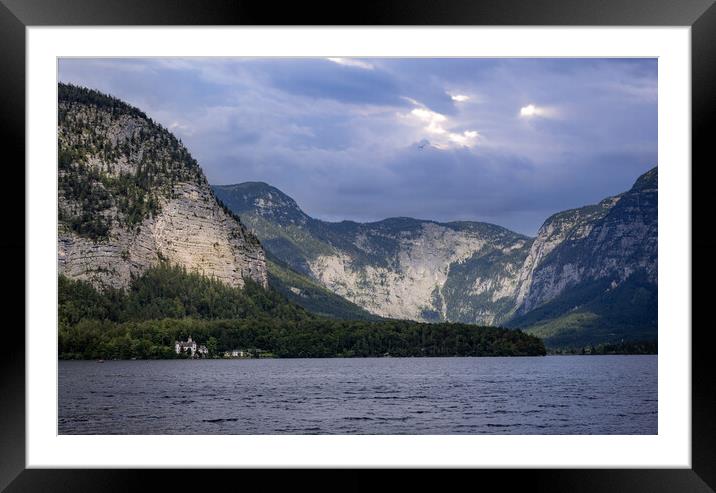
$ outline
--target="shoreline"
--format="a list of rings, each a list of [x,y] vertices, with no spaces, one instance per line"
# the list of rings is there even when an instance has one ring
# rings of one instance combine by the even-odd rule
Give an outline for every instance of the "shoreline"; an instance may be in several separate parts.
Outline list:
[[[471,355],[431,356],[338,356],[330,357],[326,356],[316,357],[272,357],[250,358],[146,358],[112,359],[72,358],[58,358],[58,361],[79,361],[103,363],[106,362],[129,361],[185,361],[189,362],[204,361],[245,361],[268,360],[288,360],[309,359],[313,360],[324,359],[330,360],[343,359],[349,360],[372,359],[425,359],[434,358],[438,359],[459,358],[478,358],[483,359],[506,358],[543,358],[551,356],[558,357],[576,357],[615,356],[658,356],[658,353],[620,353],[598,354],[582,354],[548,353],[545,355],[500,355],[478,356]]]

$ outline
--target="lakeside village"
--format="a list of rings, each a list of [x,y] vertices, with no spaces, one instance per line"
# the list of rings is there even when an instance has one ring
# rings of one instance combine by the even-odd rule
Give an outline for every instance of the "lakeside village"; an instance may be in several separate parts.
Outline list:
[[[273,354],[263,350],[257,349],[235,349],[222,352],[217,352],[210,355],[209,348],[205,345],[200,345],[189,336],[186,341],[175,341],[175,351],[177,355],[193,359],[198,358],[207,358],[211,357],[216,358],[232,359],[249,358],[260,358],[273,357]]]

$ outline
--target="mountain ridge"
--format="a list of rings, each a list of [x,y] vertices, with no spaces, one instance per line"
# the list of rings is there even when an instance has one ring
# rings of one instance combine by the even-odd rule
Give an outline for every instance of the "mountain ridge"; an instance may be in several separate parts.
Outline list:
[[[639,310],[652,313],[656,290],[656,231],[658,180],[658,168],[654,167],[636,179],[629,190],[596,203],[558,212],[548,217],[534,238],[497,225],[472,221],[441,222],[402,217],[363,223],[352,221],[331,222],[313,218],[306,214],[295,200],[277,188],[262,181],[260,189],[252,182],[213,188],[217,196],[252,228],[267,249],[291,267],[366,310],[383,317],[430,321],[449,321],[483,324],[499,324],[548,333],[547,339],[582,342],[589,340],[589,335],[570,338],[557,335],[563,325],[573,332],[577,324],[566,324],[561,300],[573,289],[593,298],[580,298],[582,305],[593,307],[584,326],[595,327],[595,320],[616,320],[603,310],[612,294],[595,291],[595,286],[604,286],[613,290],[633,276],[644,275],[644,279],[625,286],[629,293],[640,292],[644,301]],[[643,337],[656,334],[656,317],[637,315],[624,318],[624,324]],[[599,325],[597,342],[616,340],[630,334],[618,328],[610,332]],[[273,199],[279,196],[284,207],[275,215],[261,193],[269,189]],[[241,200],[237,202],[230,192],[231,187],[242,192]],[[543,319],[535,317],[533,313],[544,313]]]
[[[512,326],[561,343],[610,342],[638,335],[643,339],[656,334],[657,279],[658,171],[656,167],[637,178],[629,190],[590,205],[559,212],[548,217],[534,238],[494,224],[471,221],[442,222],[401,216],[363,223],[352,221],[328,222],[308,216],[294,199],[264,181],[211,187],[197,162],[177,138],[138,109],[106,94],[62,83],[58,87],[58,267],[61,275],[112,288],[124,288],[150,268],[169,263],[240,288],[248,278],[264,287],[273,286],[287,298],[325,316],[368,320],[386,318],[431,322],[449,322]]]
[[[482,249],[480,256],[489,254],[512,258],[512,262],[519,262],[518,256],[531,244],[529,238],[497,225],[463,221],[447,223],[403,217],[390,218],[368,223],[323,221],[306,216],[296,202],[278,189],[249,183],[230,187],[213,187],[216,195],[254,230],[266,248],[294,269],[317,280],[337,294],[382,317],[429,321],[448,320],[447,311],[460,311],[461,307],[437,305],[432,299],[441,299],[439,285],[443,284],[447,275],[447,265],[438,265],[440,257],[450,259],[450,263],[461,262]],[[482,318],[474,317],[481,323],[493,323],[500,314],[486,312]],[[282,198],[276,211],[267,210],[266,204],[278,197]],[[498,285],[485,289],[492,294],[500,289]],[[284,204],[295,205],[289,214]],[[446,236],[451,238],[447,245],[441,242]]]

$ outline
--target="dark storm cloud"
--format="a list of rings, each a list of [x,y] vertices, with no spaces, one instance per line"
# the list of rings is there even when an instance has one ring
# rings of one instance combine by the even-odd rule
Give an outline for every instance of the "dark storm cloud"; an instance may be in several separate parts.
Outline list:
[[[443,221],[475,219],[495,223],[533,235],[546,217],[554,212],[595,202],[628,189],[636,178],[657,163],[657,62],[653,60],[616,59],[270,59],[189,58],[185,59],[61,59],[59,79],[102,90],[138,106],[181,138],[200,163],[212,184],[265,181],[292,195],[309,214],[330,220],[377,220],[393,216],[409,216]]]
[[[253,63],[267,75],[268,82],[278,89],[293,95],[319,99],[332,99],[343,103],[407,106],[408,102],[401,98],[400,88],[389,74],[381,70],[342,66],[327,60],[315,59],[287,59],[280,63],[265,61]]]

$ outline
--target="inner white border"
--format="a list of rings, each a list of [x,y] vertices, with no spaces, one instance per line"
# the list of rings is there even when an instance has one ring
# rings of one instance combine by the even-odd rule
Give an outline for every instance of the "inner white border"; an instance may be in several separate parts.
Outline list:
[[[690,467],[691,232],[690,189],[690,29],[686,27],[654,28],[385,28],[75,28],[27,27],[27,166],[26,170],[27,252],[26,332],[27,416],[27,467],[194,467],[321,466],[606,467]],[[56,259],[56,60],[63,57],[150,56],[287,56],[556,57],[658,57],[659,111],[659,279],[658,436],[508,436],[488,435],[454,436],[57,436]]]

